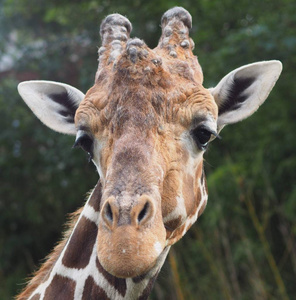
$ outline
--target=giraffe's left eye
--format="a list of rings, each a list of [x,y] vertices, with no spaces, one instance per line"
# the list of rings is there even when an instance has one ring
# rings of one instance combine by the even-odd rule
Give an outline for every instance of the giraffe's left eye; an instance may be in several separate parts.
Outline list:
[[[204,126],[200,126],[191,131],[191,135],[200,150],[206,150],[207,147],[212,135],[219,137],[217,133],[210,129]]]
[[[75,142],[73,146],[74,148],[79,147],[80,147],[86,152],[87,152],[91,160],[93,157],[93,138],[87,133],[83,131],[78,131],[77,136]]]

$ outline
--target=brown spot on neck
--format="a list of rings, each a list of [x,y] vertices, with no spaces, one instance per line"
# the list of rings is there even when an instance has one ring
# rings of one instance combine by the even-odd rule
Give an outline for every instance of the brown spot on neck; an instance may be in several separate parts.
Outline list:
[[[73,233],[62,260],[63,265],[70,268],[84,268],[88,265],[95,243],[98,229],[96,224],[82,216]]]
[[[94,280],[91,276],[89,276],[86,281],[84,287],[82,298],[82,300],[91,300],[89,299],[96,300],[111,300],[107,295],[106,293],[101,287],[97,286]],[[68,299],[70,298],[66,298],[64,299]]]
[[[138,283],[145,279],[147,275],[147,273],[145,274],[143,274],[133,278],[132,279],[134,283]]]
[[[96,264],[97,268],[99,271],[112,286],[124,297],[126,293],[127,288],[126,284],[126,280],[121,278],[118,278],[112,275],[105,270],[102,266],[97,258],[96,259]]]
[[[100,181],[99,181],[92,192],[91,196],[88,202],[88,203],[95,211],[99,211],[100,209],[101,200],[102,194],[102,186]]]
[[[73,299],[75,290],[76,283],[72,280],[68,278],[59,275],[55,275],[51,283],[47,288],[45,292],[44,299],[52,300],[57,299]]]

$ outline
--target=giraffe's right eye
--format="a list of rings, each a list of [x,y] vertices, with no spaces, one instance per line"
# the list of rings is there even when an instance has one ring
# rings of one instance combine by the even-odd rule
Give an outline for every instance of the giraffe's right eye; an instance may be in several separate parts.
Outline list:
[[[212,135],[219,138],[221,137],[214,131],[207,127],[202,125],[203,126],[200,126],[191,131],[191,133],[192,137],[199,148],[199,149],[204,151],[207,147],[209,142],[211,139]]]
[[[93,138],[87,133],[83,131],[79,130],[77,133],[77,136],[75,142],[73,146],[74,148],[78,147],[82,148],[85,152],[87,152],[91,160],[93,157]]]

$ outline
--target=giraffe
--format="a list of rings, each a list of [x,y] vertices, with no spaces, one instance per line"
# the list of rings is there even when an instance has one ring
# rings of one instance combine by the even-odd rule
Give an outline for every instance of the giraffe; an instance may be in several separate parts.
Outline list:
[[[220,137],[219,133],[225,125],[238,122],[252,115],[266,99],[281,73],[282,65],[276,60],[259,62],[243,66],[229,73],[213,88],[203,88],[203,74],[197,58],[193,53],[194,43],[188,34],[192,24],[191,15],[182,7],[174,7],[166,12],[161,19],[162,34],[157,47],[151,50],[140,38],[130,38],[132,26],[128,19],[118,14],[109,15],[102,21],[100,29],[102,45],[99,49],[99,62],[94,84],[85,95],[77,89],[67,84],[49,81],[27,81],[19,84],[18,91],[25,102],[42,122],[55,131],[76,136],[74,147],[79,147],[87,153],[98,170],[99,180],[87,199],[85,205],[77,211],[62,242],[57,245],[46,261],[17,298],[34,300],[41,299],[147,299],[171,246],[185,234],[205,209],[208,195],[203,165],[203,155],[211,141]]]

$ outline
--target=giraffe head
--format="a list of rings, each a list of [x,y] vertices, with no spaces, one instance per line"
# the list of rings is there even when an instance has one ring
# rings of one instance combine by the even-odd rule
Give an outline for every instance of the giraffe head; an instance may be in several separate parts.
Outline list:
[[[118,277],[135,277],[148,272],[156,263],[162,252],[181,238],[204,210],[207,200],[207,192],[203,168],[203,155],[209,144],[225,125],[237,122],[251,115],[265,101],[281,72],[281,63],[277,61],[260,62],[244,66],[231,72],[222,79],[216,87],[208,89],[203,86],[203,74],[197,59],[192,52],[194,44],[189,35],[192,21],[189,13],[182,8],[176,7],[165,13],[161,21],[162,33],[158,46],[152,50],[140,39],[129,37],[132,27],[126,18],[118,14],[109,15],[102,23],[100,30],[103,45],[99,50],[99,64],[94,84],[85,95],[76,89],[66,84],[44,81],[32,81],[24,82],[19,85],[19,92],[28,105],[41,121],[51,128],[59,132],[76,135],[75,146],[79,146],[89,154],[99,173],[102,187],[101,198],[97,199],[99,210],[97,256],[103,267],[110,273]]]

